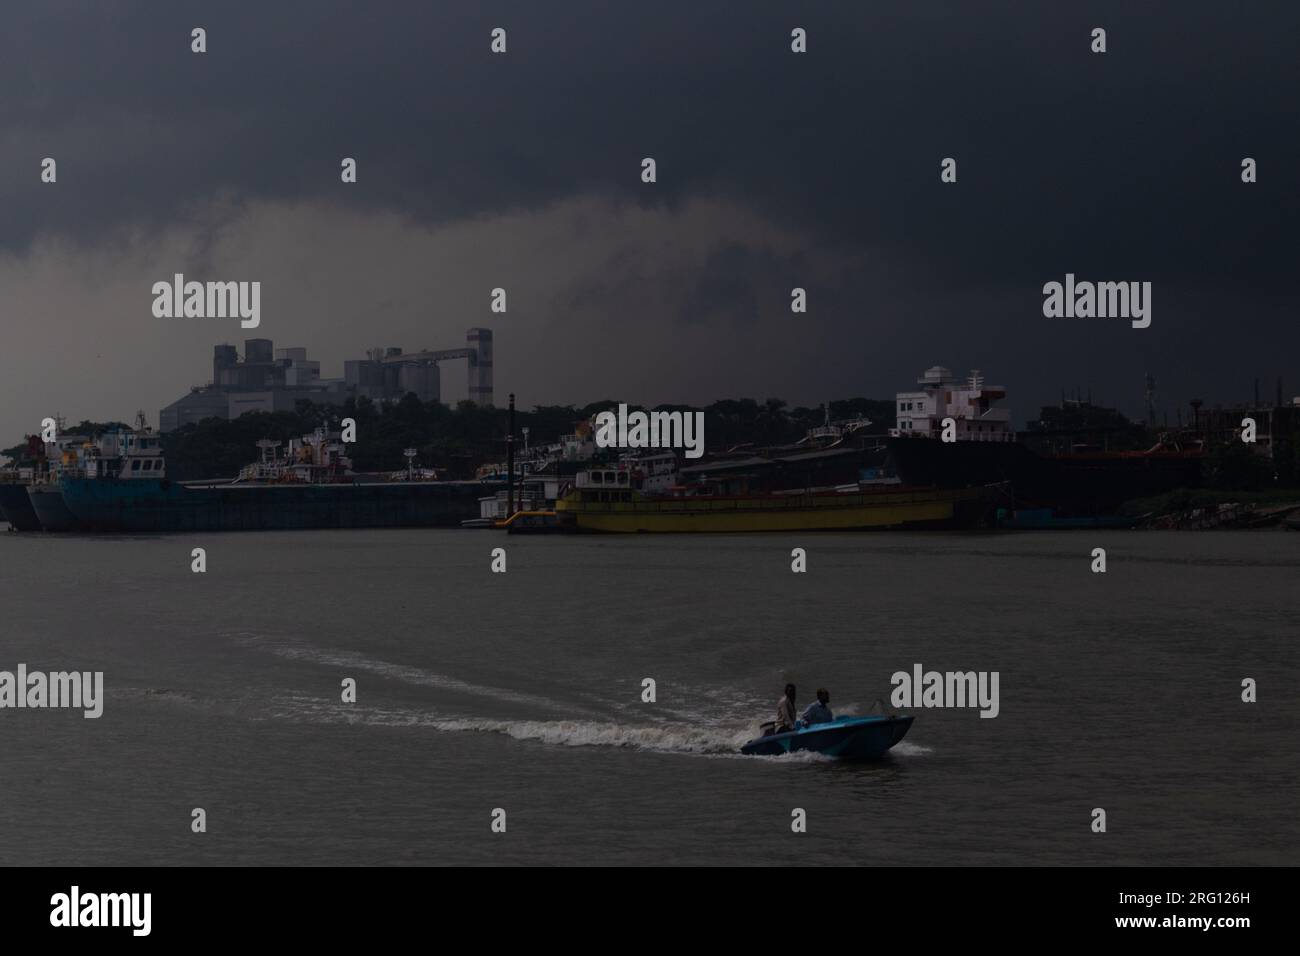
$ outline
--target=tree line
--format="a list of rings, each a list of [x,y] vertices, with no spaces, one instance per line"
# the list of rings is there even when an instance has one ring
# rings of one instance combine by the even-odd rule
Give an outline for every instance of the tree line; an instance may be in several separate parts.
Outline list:
[[[405,448],[416,448],[418,465],[437,469],[450,478],[471,478],[478,465],[505,460],[509,409],[462,401],[455,405],[421,401],[412,393],[395,402],[375,402],[365,397],[350,397],[340,406],[299,401],[293,412],[248,412],[232,420],[210,418],[181,427],[162,436],[168,476],[178,481],[232,476],[259,456],[256,444],[261,438],[286,442],[321,427],[336,432],[345,418],[355,419],[357,439],[347,450],[357,471],[396,471],[406,467]],[[705,412],[705,440],[710,451],[748,445],[763,446],[795,442],[826,419],[825,408],[790,407],[781,399],[758,400],[745,398],[720,400],[702,408],[686,405],[662,405],[652,408],[629,404],[632,409]],[[617,408],[619,400],[608,399],[582,406],[548,405],[516,410],[515,431],[516,453],[523,449],[523,429],[527,427],[529,446],[552,444],[601,411]],[[881,431],[894,425],[893,401],[858,398],[830,402],[831,419],[869,417]],[[83,421],[64,432],[95,438],[112,428],[127,428],[123,423]],[[26,441],[1,452],[22,464],[30,459]]]

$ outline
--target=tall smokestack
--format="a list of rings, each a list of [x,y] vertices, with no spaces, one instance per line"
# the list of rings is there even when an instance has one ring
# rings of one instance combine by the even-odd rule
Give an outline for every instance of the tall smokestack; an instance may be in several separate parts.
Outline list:
[[[467,347],[475,352],[468,361],[468,399],[481,406],[490,406],[494,404],[493,383],[493,332],[486,328],[470,328],[467,332]]]

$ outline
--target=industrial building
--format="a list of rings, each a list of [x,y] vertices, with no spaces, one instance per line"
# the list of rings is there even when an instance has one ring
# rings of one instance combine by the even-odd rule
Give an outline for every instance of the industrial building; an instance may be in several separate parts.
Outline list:
[[[292,411],[301,399],[320,404],[342,404],[350,397],[366,397],[378,402],[399,400],[409,392],[425,402],[441,401],[439,362],[464,358],[468,364],[468,399],[480,405],[493,404],[492,333],[488,328],[469,328],[465,348],[404,353],[400,348],[371,349],[366,358],[345,361],[343,378],[321,378],[319,361],[309,360],[305,347],[274,349],[272,340],[259,338],[245,340],[242,360],[232,344],[215,345],[211,383],[192,388],[190,393],[161,409],[159,430],[165,432],[212,417],[231,420],[248,411]]]

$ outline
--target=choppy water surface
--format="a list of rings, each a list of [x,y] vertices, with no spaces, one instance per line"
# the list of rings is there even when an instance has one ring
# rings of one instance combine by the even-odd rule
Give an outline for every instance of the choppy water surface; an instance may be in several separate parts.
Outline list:
[[[164,864],[531,863],[1224,864],[1300,862],[1297,625],[1300,608],[1300,534],[1273,532],[507,538],[490,532],[378,531],[113,538],[0,534],[0,669],[104,670],[107,701],[98,721],[70,711],[0,710],[0,859],[7,863]],[[837,711],[865,711],[890,693],[889,675],[921,663],[926,669],[1000,671],[1000,716],[988,720],[973,710],[924,710],[890,759],[856,767],[813,758],[743,758],[734,754],[792,679],[804,704],[824,684]],[[1240,703],[1241,678],[1258,680],[1260,703]],[[790,573],[790,549],[808,548],[808,573]],[[489,551],[507,548],[508,573],[489,573]],[[1090,573],[1091,548],[1108,549],[1108,573]],[[191,573],[190,550],[207,548],[208,573]],[[192,808],[208,811],[208,833],[190,833]],[[1092,808],[1107,809],[1108,833],[1089,831]],[[792,808],[807,810],[808,833],[790,833]],[[340,702],[342,679],[357,681],[358,703]],[[644,677],[657,681],[658,703],[640,702]],[[507,833],[489,831],[495,807],[507,809]]]

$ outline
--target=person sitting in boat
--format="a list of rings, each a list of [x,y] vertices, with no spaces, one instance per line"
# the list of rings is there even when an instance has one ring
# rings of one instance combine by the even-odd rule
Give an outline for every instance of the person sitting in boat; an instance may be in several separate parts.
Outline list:
[[[784,691],[784,695],[777,703],[777,716],[773,733],[780,733],[792,731],[796,728],[797,723],[795,707],[796,693],[796,688],[794,684],[786,684]]]
[[[833,714],[829,707],[829,692],[823,688],[819,688],[816,692],[816,700],[806,708],[795,727],[807,727],[815,724],[826,723],[833,721]]]

